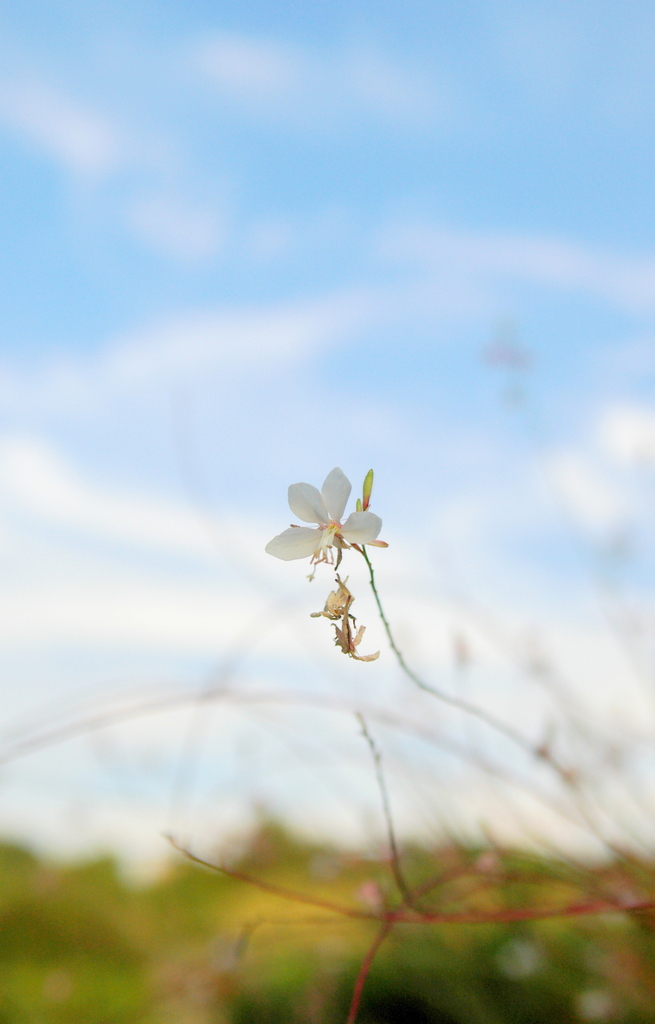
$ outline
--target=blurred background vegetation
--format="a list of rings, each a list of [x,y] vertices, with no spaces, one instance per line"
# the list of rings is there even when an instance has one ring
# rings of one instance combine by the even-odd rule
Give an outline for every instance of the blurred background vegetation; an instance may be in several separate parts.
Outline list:
[[[284,899],[174,856],[159,877],[137,883],[124,878],[110,857],[64,866],[41,860],[23,848],[6,844],[0,848],[0,1021],[4,1024],[308,1024],[345,1022],[358,969],[376,931],[370,923],[346,919]],[[444,1024],[560,1024],[581,1021],[655,1022],[655,943],[647,914],[627,913],[510,924],[400,926],[383,947],[368,979],[358,1019],[363,1024],[406,1022]],[[379,859],[300,842],[274,822],[263,822],[242,846],[231,867],[268,881],[317,894],[356,907],[369,907],[388,894],[388,864]],[[467,867],[487,876],[480,907],[557,903],[576,880],[565,866],[523,853],[490,854],[451,845],[438,850],[417,847],[403,851],[405,864],[415,878],[441,872],[448,881],[439,893],[439,906],[446,907],[462,899]],[[633,864],[643,893],[655,885],[653,865]],[[595,869],[596,882],[606,884],[614,869],[607,865]],[[520,886],[510,880],[520,866]]]

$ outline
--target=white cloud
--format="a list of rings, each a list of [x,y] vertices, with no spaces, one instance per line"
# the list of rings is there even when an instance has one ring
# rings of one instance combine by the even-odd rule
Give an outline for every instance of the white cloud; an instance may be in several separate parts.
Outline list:
[[[487,234],[472,232],[460,232],[414,224],[401,224],[388,228],[382,235],[379,248],[388,260],[412,261],[423,265],[433,272],[522,281],[567,291],[588,293],[598,296],[631,313],[655,310],[655,258],[630,258],[584,247],[565,240],[509,234]]]
[[[223,587],[210,587],[167,580],[152,581],[132,577],[114,583],[105,576],[96,581],[81,580],[72,586],[60,578],[54,586],[40,585],[33,590],[6,588],[0,598],[0,607],[5,630],[2,648],[35,644],[77,650],[86,646],[134,648],[187,654],[196,657],[214,657],[220,652],[225,629],[233,633],[248,614],[249,605],[242,595],[239,601]]]
[[[103,174],[114,169],[122,159],[122,142],[114,126],[105,117],[50,87],[35,83],[23,86],[15,83],[0,84],[0,119],[6,126],[24,136],[34,145],[74,174]]]
[[[207,516],[169,497],[137,492],[85,479],[63,457],[41,441],[17,436],[0,438],[0,504],[7,519],[11,542],[1,550],[3,581],[0,614],[4,617],[3,648],[51,645],[75,652],[81,645],[180,653],[196,657],[210,657],[220,652],[226,634],[230,636],[255,614],[270,590],[264,547],[273,529],[246,517]],[[139,564],[139,556],[150,551],[160,556],[157,566]],[[161,556],[174,556],[174,563],[162,562]],[[123,547],[107,552],[106,543]],[[66,531],[52,536],[52,526]]]
[[[274,41],[222,34],[204,40],[197,48],[194,59],[195,70],[225,98],[269,119],[273,115],[302,128],[320,131],[370,116],[402,127],[422,125],[451,112],[451,92],[433,78],[402,67],[371,47],[353,48],[344,52],[313,52]]]
[[[399,124],[424,124],[438,116],[441,121],[450,113],[451,97],[444,87],[439,88],[435,82],[390,62],[381,53],[369,48],[354,51],[344,63],[345,80],[352,93],[353,101],[358,101],[373,112]]]
[[[318,349],[381,315],[375,294],[354,290],[313,301],[299,302],[261,310],[201,312],[189,314],[127,337],[110,348],[102,360],[101,376],[126,384],[143,383],[158,377],[198,373],[211,366],[236,367],[269,365],[273,368],[310,355]]]
[[[110,341],[92,358],[43,363],[23,373],[0,364],[0,406],[5,410],[32,410],[40,416],[52,412],[90,411],[124,391],[204,378],[208,372],[220,370],[222,383],[247,370],[257,376],[265,367],[273,373],[288,372],[290,366],[298,366],[322,348],[345,345],[355,333],[398,313],[398,297],[370,289],[354,289],[310,300],[302,300],[261,308],[232,309],[222,308],[187,312],[123,334]]]
[[[183,505],[170,500],[135,494],[101,485],[87,483],[57,452],[43,442],[17,436],[5,437],[0,440],[0,493],[5,501],[47,522],[57,524],[101,538],[133,544],[150,549],[208,555],[212,549],[197,515]]]
[[[563,450],[552,455],[548,461],[549,474],[556,488],[569,510],[581,525],[593,531],[607,531],[615,528],[624,522],[628,507],[625,497],[601,471],[589,457],[580,452],[572,450]]]
[[[236,35],[214,35],[197,47],[197,66],[218,88],[240,98],[252,101],[269,103],[286,95],[291,90],[300,86],[307,72],[305,61],[300,53],[280,44]]]
[[[655,463],[655,411],[635,406],[620,406],[608,410],[602,418],[600,425],[600,440],[603,447],[610,456],[623,463],[642,463],[651,464]]]
[[[224,239],[224,228],[216,211],[206,208],[194,207],[169,196],[158,194],[139,198],[128,206],[128,224],[139,239],[166,255],[190,261],[200,260],[214,256],[221,249]]]

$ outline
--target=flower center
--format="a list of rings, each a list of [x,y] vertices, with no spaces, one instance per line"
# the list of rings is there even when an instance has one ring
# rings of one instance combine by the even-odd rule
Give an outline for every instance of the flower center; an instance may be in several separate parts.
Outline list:
[[[320,563],[326,563],[334,565],[335,561],[334,547],[338,547],[338,553],[336,561],[337,566],[340,564],[343,546],[349,547],[340,537],[335,544],[335,540],[341,527],[341,523],[331,520],[328,524],[320,525],[319,528],[322,532],[311,560],[311,565],[314,567],[312,573],[308,578],[313,579],[315,571],[315,567]]]
[[[318,546],[322,549],[332,546],[335,536],[340,528],[341,524],[333,521],[331,521],[324,529]]]

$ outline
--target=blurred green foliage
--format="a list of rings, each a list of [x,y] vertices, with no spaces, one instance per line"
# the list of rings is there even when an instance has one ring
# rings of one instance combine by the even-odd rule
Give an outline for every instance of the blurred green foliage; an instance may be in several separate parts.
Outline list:
[[[140,886],[126,881],[110,858],[68,867],[45,863],[18,847],[0,846],[0,1024],[344,1024],[359,966],[375,934],[375,923],[340,918],[188,863],[180,855],[158,878]],[[573,1024],[580,1021],[655,1022],[655,940],[649,916],[625,913],[516,924],[399,925],[382,948],[365,986],[358,1024]],[[391,894],[389,866],[373,858],[303,844],[270,823],[262,825],[231,864],[248,874],[359,908]],[[531,874],[544,904],[560,898],[567,885],[558,866],[536,858],[524,860],[520,887],[508,884],[509,871],[484,886],[485,905],[510,906],[519,899],[534,900],[525,880]],[[413,849],[405,851],[406,869],[419,879],[452,862],[454,849]],[[463,899],[462,878],[454,875],[451,889],[441,887],[441,906]],[[638,864],[641,891],[655,875],[655,870]],[[458,851],[459,859],[480,856],[473,851]]]

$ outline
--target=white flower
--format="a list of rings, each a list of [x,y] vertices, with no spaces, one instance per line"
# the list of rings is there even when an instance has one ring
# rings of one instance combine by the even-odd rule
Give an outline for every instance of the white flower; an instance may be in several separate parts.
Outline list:
[[[289,488],[288,497],[291,510],[301,521],[319,524],[315,528],[293,526],[271,540],[266,547],[266,552],[284,560],[293,560],[312,556],[312,564],[327,562],[334,564],[334,548],[338,551],[337,565],[340,560],[342,549],[355,545],[371,544],[387,547],[386,543],[376,540],[382,525],[381,518],[368,511],[357,511],[350,514],[342,525],[341,521],[352,486],[340,468],[335,468],[328,475],[320,492],[312,485],[305,483],[292,484]]]

